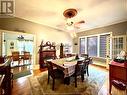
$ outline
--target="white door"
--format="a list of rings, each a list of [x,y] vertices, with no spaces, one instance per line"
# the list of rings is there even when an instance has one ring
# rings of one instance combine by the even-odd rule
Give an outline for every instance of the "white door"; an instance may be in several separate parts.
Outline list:
[[[109,60],[111,60],[117,57],[118,53],[119,55],[122,50],[127,51],[127,36],[125,35],[121,35],[123,36],[115,36],[107,38],[107,49],[106,47],[107,51],[106,49],[107,53],[107,57],[106,61],[107,59],[107,64],[109,64]]]

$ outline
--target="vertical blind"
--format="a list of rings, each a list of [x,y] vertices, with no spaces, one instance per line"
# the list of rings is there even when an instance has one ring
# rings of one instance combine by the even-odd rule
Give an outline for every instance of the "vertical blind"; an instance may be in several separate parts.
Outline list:
[[[80,54],[85,53],[85,38],[80,38]]]
[[[106,45],[107,37],[111,36],[108,34],[106,35],[100,35],[100,57],[104,57],[105,59],[106,55]]]
[[[98,34],[100,35],[92,36],[88,37],[80,38],[80,54],[83,53],[87,53],[91,56],[97,56],[101,57],[106,58],[106,55],[107,51],[106,53],[107,49],[107,38],[110,37],[110,34]]]

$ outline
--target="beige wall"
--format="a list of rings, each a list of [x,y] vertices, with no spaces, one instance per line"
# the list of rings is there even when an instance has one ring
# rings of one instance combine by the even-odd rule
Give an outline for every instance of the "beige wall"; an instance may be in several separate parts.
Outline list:
[[[39,48],[38,47],[43,39],[45,43],[47,41],[55,42],[57,44],[62,43],[60,42],[65,43],[70,43],[68,44],[72,45],[72,39],[69,33],[57,30],[50,27],[49,27],[35,23],[25,20],[18,18],[4,18],[6,19],[0,18],[0,29],[9,30],[10,32],[13,31],[21,30],[22,32],[22,30],[26,32],[26,33],[30,33],[35,35],[36,43],[35,42],[36,50],[35,52],[37,56],[36,57],[37,61],[36,61],[38,64],[38,52]],[[59,55],[59,49],[57,52],[57,55]]]
[[[122,35],[127,35],[126,33],[127,29],[127,21],[125,22],[124,22],[112,25],[99,28],[89,30],[77,33],[77,37],[73,39],[73,51],[76,53],[80,52],[79,51],[79,37],[92,35],[104,33],[111,32],[113,36]],[[78,43],[78,45],[74,45],[74,43]]]

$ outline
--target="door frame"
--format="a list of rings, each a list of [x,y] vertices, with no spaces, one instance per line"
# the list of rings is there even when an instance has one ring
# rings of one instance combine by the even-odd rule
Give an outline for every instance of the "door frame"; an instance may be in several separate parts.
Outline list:
[[[8,33],[17,34],[22,35],[20,34],[25,35],[32,35],[33,37],[33,64],[31,65],[35,65],[37,60],[36,59],[36,55],[37,57],[36,52],[36,35],[31,33],[25,33],[16,31],[12,31],[4,30],[0,29],[1,35],[2,33],[1,42],[1,46],[2,46],[1,50],[1,54],[2,56],[3,46],[3,40],[4,36],[3,38],[3,33]]]

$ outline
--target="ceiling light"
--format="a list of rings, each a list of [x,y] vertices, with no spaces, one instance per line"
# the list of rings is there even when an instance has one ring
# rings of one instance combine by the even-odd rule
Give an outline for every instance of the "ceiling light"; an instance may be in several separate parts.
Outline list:
[[[67,30],[74,30],[74,26],[67,26],[69,25],[66,26]]]
[[[63,13],[64,17],[66,18],[66,25],[67,25],[67,30],[73,30],[74,28],[80,28],[80,25],[85,23],[85,22],[84,20],[81,20],[77,22],[74,22],[74,19],[71,18],[74,18],[77,15],[77,10],[73,8],[66,9]],[[71,28],[70,26],[72,26]],[[74,27],[72,28],[72,27]]]
[[[67,30],[74,30],[74,26],[73,25],[74,23],[71,18],[72,18],[77,15],[77,10],[72,8],[65,10],[63,14],[64,16],[65,18],[66,16],[66,23],[67,27],[66,25]]]
[[[69,18],[68,17],[67,22],[66,24],[69,26],[72,26],[73,24],[73,22],[71,18]]]
[[[77,10],[72,8],[68,9],[66,9],[63,14],[66,18],[71,18],[77,15]]]

